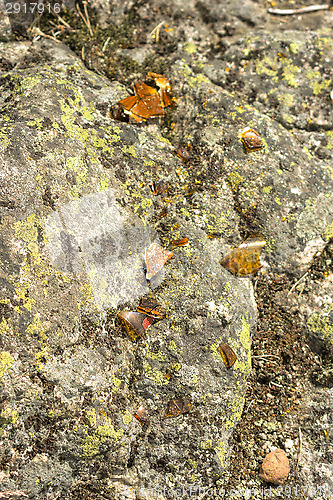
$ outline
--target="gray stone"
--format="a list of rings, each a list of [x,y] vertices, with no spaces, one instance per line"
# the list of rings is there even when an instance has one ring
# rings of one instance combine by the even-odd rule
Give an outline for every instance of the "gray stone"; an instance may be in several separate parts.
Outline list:
[[[63,46],[41,40],[31,50],[42,51],[48,62],[15,69],[2,77],[2,84],[9,94],[2,104],[1,153],[2,175],[1,236],[2,245],[1,304],[5,312],[2,319],[1,382],[4,393],[2,416],[2,457],[10,452],[15,434],[19,449],[29,449],[29,460],[25,462],[23,450],[17,457],[19,473],[16,487],[29,489],[37,498],[44,491],[66,491],[73,482],[73,475],[95,459],[112,484],[129,484],[136,488],[164,486],[166,471],[172,487],[191,481],[203,486],[220,477],[227,466],[229,451],[228,440],[242,412],[247,377],[251,370],[250,337],[257,313],[250,280],[231,276],[218,262],[228,247],[225,238],[237,234],[239,218],[232,206],[232,194],[228,185],[222,182],[213,200],[208,190],[189,201],[188,193],[196,178],[173,154],[171,143],[140,127],[113,121],[105,110],[124,95],[123,87],[88,71],[78,59]],[[126,302],[128,309],[135,310],[140,296],[150,290],[144,274],[144,250],[157,232],[163,245],[184,235],[189,238],[189,246],[176,248],[153,292],[167,311],[167,318],[150,328],[147,337],[134,344],[115,322],[115,312]],[[191,400],[191,412],[174,418],[163,417],[170,400],[185,397]],[[237,354],[237,361],[229,371],[224,365],[218,347],[221,342],[227,342]],[[151,416],[146,430],[132,415],[140,405],[146,406]],[[150,187],[153,180],[163,180],[170,185],[168,193],[154,197]],[[156,217],[165,204],[169,214],[163,220]]]

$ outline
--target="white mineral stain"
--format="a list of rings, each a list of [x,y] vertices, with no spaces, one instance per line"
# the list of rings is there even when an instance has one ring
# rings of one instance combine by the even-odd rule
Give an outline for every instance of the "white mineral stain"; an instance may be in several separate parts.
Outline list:
[[[51,263],[64,273],[85,273],[91,285],[97,307],[101,310],[111,307],[115,308],[120,304],[142,296],[148,293],[150,289],[145,274],[145,251],[153,241],[158,241],[157,237],[149,227],[128,225],[119,211],[112,189],[88,195],[70,202],[62,207],[59,212],[54,212],[46,219],[45,230]],[[150,283],[151,288],[156,288],[163,281],[164,273],[162,269]]]

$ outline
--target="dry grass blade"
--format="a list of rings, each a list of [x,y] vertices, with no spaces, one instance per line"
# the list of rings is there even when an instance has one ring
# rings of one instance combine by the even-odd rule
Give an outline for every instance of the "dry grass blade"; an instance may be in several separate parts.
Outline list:
[[[308,271],[291,287],[291,289],[289,291],[287,296],[289,296],[294,290],[297,286],[299,284],[306,278],[307,275],[308,277]]]
[[[162,21],[154,28],[148,36],[154,38],[155,38],[156,43],[160,42],[159,41],[159,35],[161,27],[165,24],[165,21]]]
[[[61,43],[62,42],[53,36],[48,35],[43,32],[37,27],[34,27],[28,30],[29,31],[34,35],[40,37],[49,38],[57,42],[57,43]]]
[[[90,20],[87,8],[87,3],[85,0],[83,3],[85,15],[86,17],[88,29],[89,29],[91,36],[93,36],[93,32],[91,27]]]
[[[84,7],[87,18],[83,15],[78,4],[76,4],[76,6],[77,10],[83,21],[87,27],[89,31],[91,36],[93,36],[93,32],[92,31],[88,14],[87,9],[86,2],[84,2]]]
[[[68,28],[73,31],[73,28],[60,16],[55,12],[52,6],[51,5],[51,10],[52,12],[62,24]]]
[[[302,435],[300,427],[299,430],[299,447],[297,461],[295,469],[295,473],[298,467],[301,455],[302,449]]]

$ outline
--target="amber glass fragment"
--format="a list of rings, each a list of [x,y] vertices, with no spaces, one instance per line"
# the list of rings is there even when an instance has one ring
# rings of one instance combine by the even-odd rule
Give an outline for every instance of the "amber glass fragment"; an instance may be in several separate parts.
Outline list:
[[[147,279],[151,279],[159,270],[161,270],[167,260],[168,260],[173,256],[173,252],[167,250],[161,247],[155,240],[146,251],[146,264],[147,270],[146,275]]]
[[[163,107],[171,106],[175,104],[176,104],[176,99],[173,97],[170,83],[168,79],[164,76],[156,73],[148,72],[148,77],[153,79],[160,90],[160,96],[161,102]]]
[[[145,314],[138,312],[133,312],[123,311],[119,312],[117,316],[120,322],[132,340],[135,341],[146,333],[146,331],[153,322],[153,318],[150,318]]]
[[[260,137],[258,132],[248,127],[242,132],[241,132],[240,136],[246,149],[247,153],[258,150],[264,147],[263,143]]]
[[[161,181],[155,182],[154,180],[152,183],[152,188],[154,195],[159,195],[166,191],[167,190],[167,186],[165,182]]]
[[[160,98],[157,90],[149,86],[142,82],[134,83],[134,90],[136,95],[139,101],[131,108],[131,112],[144,119],[155,118],[155,117],[164,116],[164,110],[161,104]]]
[[[142,425],[144,425],[148,422],[149,418],[149,415],[147,410],[144,406],[140,406],[138,410],[134,413],[134,417],[138,419]]]
[[[263,267],[260,262],[260,253],[266,242],[261,236],[252,236],[244,241],[240,246],[233,250],[225,257],[220,262],[223,267],[233,274],[239,276],[247,276],[254,275]]]
[[[174,150],[174,153],[185,163],[189,161],[192,157],[192,156],[191,152],[184,147],[183,146],[179,146],[178,148]]]
[[[191,400],[187,397],[183,397],[185,398],[178,398],[170,400],[164,415],[164,418],[176,417],[182,414],[189,413],[192,409],[192,404]]]
[[[154,299],[149,297],[144,299],[144,296],[141,300],[140,304],[136,310],[149,316],[150,316],[156,320],[160,320],[164,318],[166,314],[166,312],[164,308]]]
[[[180,246],[184,246],[188,245],[189,241],[189,240],[186,236],[185,238],[177,239],[179,240],[174,240],[172,241],[172,245],[179,247]]]
[[[222,342],[219,346],[219,350],[221,354],[223,361],[227,368],[231,368],[237,359],[237,358],[234,352],[227,344],[223,343]]]
[[[141,116],[137,113],[135,111],[136,107],[139,102],[139,100],[137,96],[129,96],[119,101],[118,105],[123,109],[123,113],[129,117],[130,118],[138,122],[142,122],[145,118]]]

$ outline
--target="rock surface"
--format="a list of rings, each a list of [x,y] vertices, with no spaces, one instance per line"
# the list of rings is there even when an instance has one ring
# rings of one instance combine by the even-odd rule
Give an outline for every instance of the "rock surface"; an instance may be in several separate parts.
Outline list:
[[[256,320],[256,310],[251,283],[231,275],[219,265],[224,239],[209,239],[210,196],[200,198],[201,210],[194,209],[187,196],[189,184],[194,182],[179,158],[173,157],[169,142],[135,126],[115,122],[97,110],[101,102],[113,103],[121,96],[122,87],[90,72],[65,48],[50,42],[40,42],[33,50],[43,52],[48,61],[4,75],[2,82],[8,94],[2,109],[2,180],[3,200],[1,225],[3,265],[2,274],[2,392],[2,459],[13,450],[13,437],[22,454],[29,448],[29,459],[26,463],[20,453],[15,460],[19,469],[19,487],[37,496],[46,491],[64,491],[73,484],[75,473],[95,461],[110,479],[116,474],[118,494],[125,483],[137,487],[163,487],[166,473],[171,488],[191,481],[202,486],[209,484],[210,477],[219,478],[227,464],[229,437],[242,412],[247,376],[250,371],[250,334]],[[116,309],[125,304],[135,310],[139,298],[151,290],[143,280],[143,255],[151,234],[159,230],[165,244],[186,234],[191,244],[174,250],[174,258],[165,265],[165,277],[154,288],[155,296],[167,310],[167,318],[150,329],[147,337],[134,345],[115,322]],[[237,230],[237,214],[229,208],[231,193],[227,185],[221,184],[215,209],[225,233]],[[175,399],[190,399],[191,412],[175,418],[163,418],[169,402]],[[236,364],[228,372],[217,347],[227,341],[237,354]],[[151,415],[149,427],[144,428],[132,415],[143,403]],[[151,183],[159,179],[169,184],[168,193],[156,196],[151,192]],[[162,226],[158,214],[165,205],[169,209]]]
[[[89,10],[93,36],[79,14],[62,12],[71,29],[54,17],[43,16],[36,22],[42,33],[61,38],[77,53],[77,57],[65,46],[27,31],[34,16],[1,16],[0,71],[0,214],[1,258],[0,293],[0,438],[1,490],[24,490],[32,498],[166,498],[181,486],[204,488],[229,486],[242,495],[247,487],[258,497],[263,483],[257,477],[260,454],[284,443],[293,467],[287,481],[309,491],[332,490],[332,409],[332,235],[333,220],[332,185],[332,11],[282,19],[268,15],[264,2],[243,1],[210,2],[120,2],[102,0],[93,4],[97,11]],[[111,105],[129,94],[125,85],[145,78],[149,70],[168,75],[178,98],[178,108],[167,111],[165,122],[140,126],[112,121],[109,113]],[[260,312],[258,317],[251,280],[231,276],[218,262],[251,234],[259,232],[268,240],[263,252],[265,267],[255,285]],[[134,344],[115,320],[118,310],[135,310],[141,296],[150,290],[167,311],[166,319],[152,326],[145,337]],[[155,284],[146,280],[144,269],[144,248],[156,239],[175,254]],[[248,126],[258,131],[265,148],[247,154],[239,135]],[[223,363],[217,346],[228,342],[239,358],[229,371]],[[186,164],[172,154],[174,147],[191,144],[193,160]],[[246,396],[247,379],[251,371],[250,340],[258,320],[251,387]],[[141,405],[147,407],[151,421],[143,426],[133,415]],[[151,192],[151,182],[162,180],[169,188],[157,197]],[[174,400],[182,410],[176,418],[163,418]],[[171,241],[188,236],[189,246],[173,249]],[[236,452],[228,469],[231,436]],[[6,41],[15,35],[18,40],[29,35],[30,41]],[[254,424],[246,430],[249,415]]]

